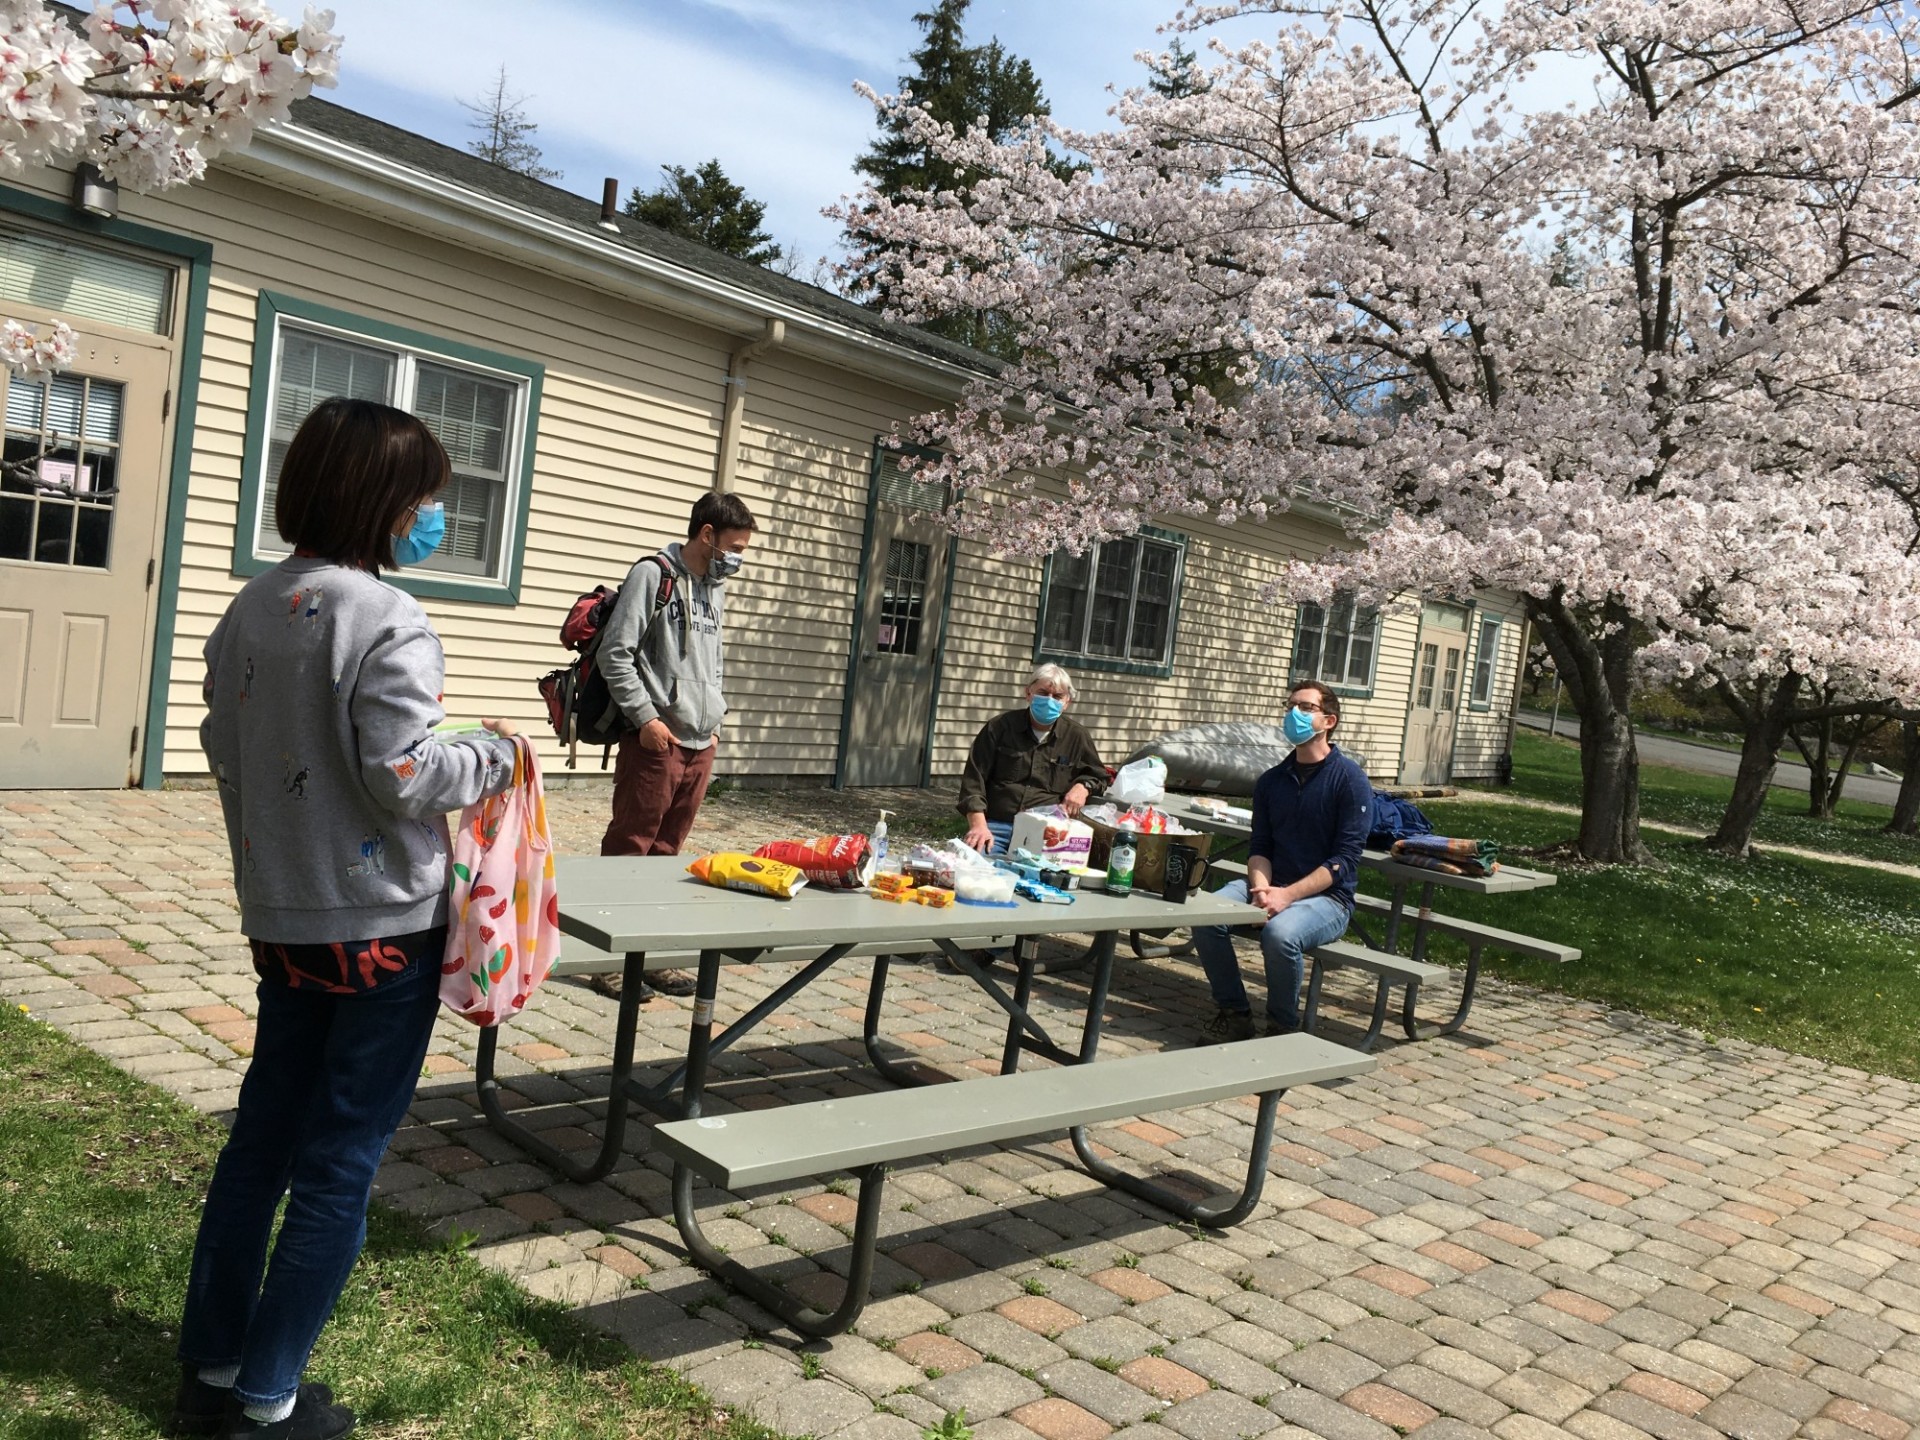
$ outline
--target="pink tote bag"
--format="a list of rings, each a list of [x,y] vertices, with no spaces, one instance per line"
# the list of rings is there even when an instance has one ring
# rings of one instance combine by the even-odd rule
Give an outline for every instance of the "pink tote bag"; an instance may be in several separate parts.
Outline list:
[[[507,789],[464,808],[452,845],[448,941],[438,991],[444,1006],[477,1025],[490,1026],[518,1012],[550,971],[560,951],[555,870],[539,765],[531,742],[516,735],[514,781]]]

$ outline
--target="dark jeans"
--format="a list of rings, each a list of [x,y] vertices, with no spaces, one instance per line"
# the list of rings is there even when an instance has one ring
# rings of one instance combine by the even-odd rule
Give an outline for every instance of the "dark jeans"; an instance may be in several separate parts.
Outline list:
[[[214,1169],[194,1251],[179,1345],[180,1361],[194,1367],[240,1365],[235,1394],[243,1403],[265,1405],[290,1398],[364,1242],[370,1188],[383,1155],[414,1094],[437,1010],[438,964],[424,957],[367,993],[341,996],[262,981],[254,1053],[241,1089],[235,1125]],[[268,1264],[267,1245],[281,1195],[288,1196],[285,1217]]]
[[[696,819],[711,778],[718,743],[696,751],[674,744],[661,754],[644,749],[636,732],[621,738],[617,755],[610,824],[603,838],[601,855],[677,855]]]

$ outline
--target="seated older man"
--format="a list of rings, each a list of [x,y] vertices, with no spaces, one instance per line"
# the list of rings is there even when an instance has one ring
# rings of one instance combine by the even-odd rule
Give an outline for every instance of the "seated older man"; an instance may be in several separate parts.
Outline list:
[[[968,818],[965,843],[984,854],[1001,853],[1008,847],[1014,817],[1023,810],[1058,804],[1071,816],[1104,790],[1108,775],[1086,730],[1066,714],[1074,699],[1074,686],[1067,672],[1056,664],[1037,666],[1026,686],[1024,704],[987,722],[973,742],[961,781],[958,808]]]

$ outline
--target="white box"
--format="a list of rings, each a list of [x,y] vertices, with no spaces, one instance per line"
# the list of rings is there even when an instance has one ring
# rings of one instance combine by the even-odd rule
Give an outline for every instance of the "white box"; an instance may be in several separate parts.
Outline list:
[[[1089,825],[1066,817],[1055,806],[1045,810],[1032,810],[1017,814],[1013,822],[1010,849],[1022,849],[1062,866],[1084,866],[1087,862],[1094,833]]]

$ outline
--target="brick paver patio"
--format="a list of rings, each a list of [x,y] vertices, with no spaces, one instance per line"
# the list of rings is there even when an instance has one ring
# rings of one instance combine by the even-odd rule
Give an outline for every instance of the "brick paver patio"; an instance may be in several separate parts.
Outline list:
[[[853,1335],[805,1346],[686,1264],[669,1217],[666,1170],[637,1130],[624,1166],[596,1186],[562,1185],[485,1127],[472,1101],[472,1029],[443,1021],[416,1103],[379,1181],[384,1202],[474,1239],[474,1253],[784,1432],[856,1440],[908,1440],[962,1407],[980,1440],[1094,1440],[1149,1424],[1141,1440],[1278,1437],[1585,1440],[1904,1436],[1920,1417],[1920,1122],[1911,1085],[1493,983],[1465,1036],[1386,1049],[1377,1073],[1339,1088],[1298,1091],[1283,1112],[1265,1205],[1233,1232],[1201,1235],[1091,1181],[1072,1165],[1063,1139],[952,1155],[896,1175],[872,1303]],[[237,921],[216,801],[207,791],[16,794],[0,805],[0,993],[141,1076],[214,1113],[232,1105],[250,1043],[253,979]],[[552,984],[503,1039],[508,1102],[562,1143],[593,1141],[614,1006],[572,982]],[[865,970],[850,963],[718,1066],[715,1101],[756,1107],[849,1092],[870,1083],[857,1037]],[[836,1294],[853,1202],[833,1185],[702,1197],[715,1239],[823,1301]],[[912,962],[897,972],[890,1032],[899,1049],[955,1076],[994,1068],[999,1014],[958,977]],[[1236,1101],[1098,1129],[1110,1150],[1208,1186],[1234,1173],[1251,1135],[1252,1106]],[[1183,1044],[1205,1008],[1205,986],[1187,961],[1124,962],[1109,1011],[1110,1053]],[[705,847],[815,832],[849,803],[840,796],[716,797],[694,838]],[[595,850],[605,791],[586,785],[551,797],[562,849]],[[641,1064],[665,1064],[683,1044],[686,1002],[655,1000],[642,1018]],[[1070,1028],[1085,996],[1080,975],[1045,978],[1037,1007]],[[768,973],[735,968],[721,998],[737,1012],[772,988]]]

